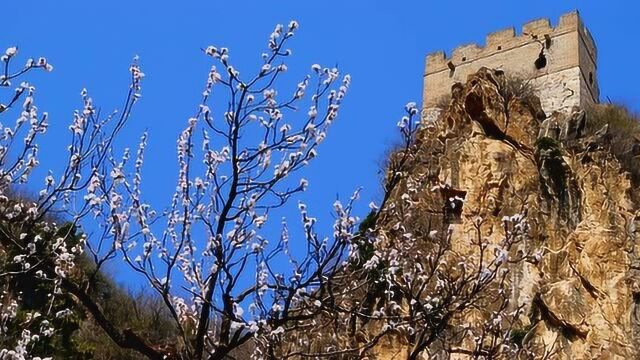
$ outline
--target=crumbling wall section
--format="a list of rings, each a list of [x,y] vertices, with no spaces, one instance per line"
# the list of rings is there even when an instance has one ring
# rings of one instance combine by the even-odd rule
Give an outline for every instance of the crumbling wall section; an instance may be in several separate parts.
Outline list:
[[[529,79],[538,87],[546,90],[539,94],[545,111],[548,115],[555,110],[570,111],[573,105],[587,106],[598,102],[599,93],[596,75],[596,66],[597,52],[595,44],[588,30],[584,25],[576,11],[562,15],[557,25],[553,27],[548,19],[539,19],[524,24],[519,35],[513,27],[489,34],[486,38],[484,46],[470,44],[457,47],[449,57],[442,51],[429,54],[426,59],[423,99],[425,118],[433,115],[432,109],[451,91],[451,86],[457,82],[465,83],[468,77],[482,67],[501,69],[510,74]]]

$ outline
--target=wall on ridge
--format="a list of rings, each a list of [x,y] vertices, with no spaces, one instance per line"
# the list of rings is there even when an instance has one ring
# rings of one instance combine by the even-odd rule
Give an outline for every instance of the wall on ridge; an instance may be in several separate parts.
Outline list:
[[[523,25],[521,34],[516,35],[514,27],[489,34],[486,38],[484,47],[473,44],[457,47],[448,58],[443,51],[429,54],[426,59],[423,99],[424,109],[434,108],[440,99],[450,93],[451,87],[455,82],[465,82],[468,75],[475,73],[481,67],[501,69],[510,74],[515,74],[531,80],[540,90],[540,97],[545,111],[549,115],[553,110],[568,111],[575,105],[584,106],[598,102],[599,93],[596,75],[596,65],[597,51],[593,40],[576,11],[561,16],[557,26],[552,27],[548,19],[535,20]],[[540,56],[542,50],[547,64],[539,70],[534,63]]]

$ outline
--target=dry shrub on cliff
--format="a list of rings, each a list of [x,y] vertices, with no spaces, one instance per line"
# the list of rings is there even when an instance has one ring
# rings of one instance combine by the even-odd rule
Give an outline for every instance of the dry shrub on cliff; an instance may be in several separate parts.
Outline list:
[[[530,79],[518,74],[507,74],[500,70],[493,70],[497,76],[497,89],[507,105],[513,98],[527,103],[534,99],[537,95],[535,86],[532,84]],[[451,93],[447,93],[439,97],[435,102],[435,107],[443,110],[448,108],[452,99]]]
[[[436,100],[435,107],[436,107],[443,110],[448,108],[451,102],[452,98],[451,94],[447,93]]]
[[[113,323],[141,334],[159,347],[169,349],[171,344],[165,340],[175,338],[179,336],[173,327],[171,315],[166,308],[161,297],[143,288],[136,290],[125,290],[114,282],[108,274],[98,273],[91,292],[92,297],[98,302],[105,313]],[[83,349],[90,352],[93,359],[99,360],[104,359],[114,359],[131,360],[146,359],[146,357],[132,350],[121,348],[104,333],[96,322],[90,318],[81,323],[77,333],[73,336]],[[90,268],[96,266],[84,260],[82,265],[88,273]]]
[[[530,101],[532,98],[537,96],[535,86],[530,82],[532,81],[518,74],[504,74],[499,77],[498,89],[500,93],[507,102],[514,98],[524,102]]]
[[[587,114],[586,131],[587,134],[594,134],[608,125],[607,137],[609,141],[608,145],[612,154],[619,160],[623,168],[630,173],[633,180],[636,183],[640,182],[640,161],[638,157],[640,154],[640,116],[632,112],[625,106],[612,104],[614,105],[599,105],[589,109]]]

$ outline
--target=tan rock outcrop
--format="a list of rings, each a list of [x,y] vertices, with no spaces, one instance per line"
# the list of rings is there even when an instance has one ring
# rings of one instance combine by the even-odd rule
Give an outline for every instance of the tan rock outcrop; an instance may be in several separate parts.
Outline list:
[[[640,356],[638,345],[640,313],[640,262],[636,245],[638,208],[633,195],[637,188],[619,161],[608,151],[606,132],[588,134],[583,130],[584,111],[576,108],[568,115],[557,113],[544,115],[538,99],[505,92],[506,74],[483,68],[462,84],[453,85],[451,102],[435,122],[426,123],[418,138],[417,164],[413,170],[423,189],[410,196],[420,214],[431,214],[443,208],[443,196],[429,190],[435,185],[444,184],[465,198],[462,212],[447,219],[453,227],[451,246],[459,256],[474,256],[470,243],[477,230],[475,219],[482,218],[483,235],[490,244],[497,244],[501,241],[502,218],[526,210],[530,227],[528,240],[516,250],[529,257],[510,268],[509,289],[513,307],[524,306],[519,326],[526,332],[521,345],[537,358],[560,359],[631,359]]]

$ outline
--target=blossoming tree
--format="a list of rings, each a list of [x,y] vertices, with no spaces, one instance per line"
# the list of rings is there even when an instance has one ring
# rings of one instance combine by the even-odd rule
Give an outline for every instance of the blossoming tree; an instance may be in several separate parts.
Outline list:
[[[122,110],[106,115],[100,113],[85,89],[81,93],[83,108],[74,113],[64,169],[59,173],[50,172],[41,191],[32,202],[11,196],[12,190],[25,183],[38,163],[38,139],[47,129],[47,113],[40,113],[34,102],[35,87],[22,82],[0,107],[0,245],[13,261],[0,275],[49,283],[52,299],[68,294],[117,345],[152,359],[222,359],[248,345],[254,358],[364,356],[384,337],[403,333],[410,341],[412,359],[439,339],[458,311],[474,305],[483,290],[500,285],[505,273],[499,271],[505,261],[501,255],[480,265],[479,272],[454,271],[438,265],[448,252],[447,230],[429,234],[436,240],[425,263],[401,255],[415,248],[415,239],[402,223],[383,237],[380,224],[390,224],[411,209],[401,192],[412,192],[409,179],[419,121],[416,104],[410,102],[399,125],[404,145],[392,156],[380,206],[372,204],[371,225],[357,230],[358,218],[351,213],[357,193],[346,203],[336,202],[332,234],[324,238],[316,229],[316,222],[302,202],[298,206],[304,231],[292,250],[288,225],[282,222],[279,236],[265,229],[271,214],[309,186],[306,179],[295,179],[295,174],[312,160],[336,117],[351,81],[349,75],[340,77],[338,69],[315,65],[289,94],[277,89],[291,51],[286,47],[299,26],[294,20],[287,26],[278,25],[271,35],[259,69],[255,73],[243,74],[232,65],[229,49],[210,46],[202,51],[216,63],[208,73],[200,101],[177,140],[178,182],[167,209],[154,209],[144,198],[142,171],[148,135],[143,134],[135,151],[117,149],[113,143],[124,128],[140,98],[144,75],[135,58],[130,68],[131,81]],[[96,275],[108,263],[121,260],[161,298],[177,334],[161,346],[110,320],[89,292]],[[37,359],[36,343],[56,331],[51,319],[65,317],[69,309],[15,316],[21,295],[5,293],[0,305],[0,335],[17,327],[24,329],[15,344],[3,344],[0,358]],[[52,70],[46,59],[30,60],[21,69],[13,71],[18,49],[10,47],[2,58],[4,69],[0,84],[6,88],[32,69]],[[521,236],[506,224],[505,252]],[[504,340],[502,319],[483,333]],[[83,255],[95,263],[91,271],[79,271],[75,263]],[[329,337],[308,330],[331,324],[336,333]],[[14,127],[4,117],[15,112],[18,117]],[[223,99],[222,106],[211,105],[215,95]],[[484,339],[474,354],[485,354]],[[86,237],[81,229],[91,229],[92,237]],[[64,227],[51,219],[66,219]],[[449,291],[450,298],[435,296]],[[389,235],[396,239],[384,246]]]

